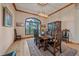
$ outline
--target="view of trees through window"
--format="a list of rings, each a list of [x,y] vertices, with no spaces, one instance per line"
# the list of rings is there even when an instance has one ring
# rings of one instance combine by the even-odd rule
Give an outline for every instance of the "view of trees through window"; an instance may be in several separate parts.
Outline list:
[[[25,25],[25,34],[33,35],[34,33],[34,29],[37,29],[40,33],[40,20],[39,20],[35,18],[28,18],[27,20],[26,18]]]

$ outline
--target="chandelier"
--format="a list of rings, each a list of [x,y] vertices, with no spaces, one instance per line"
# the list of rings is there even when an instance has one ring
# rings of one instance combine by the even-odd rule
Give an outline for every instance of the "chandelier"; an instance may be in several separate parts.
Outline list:
[[[45,6],[49,3],[38,3],[39,6]]]
[[[38,13],[38,15],[43,17],[48,18],[48,16],[45,12],[47,11],[43,8],[49,3],[38,3],[39,7],[40,5],[41,12]]]
[[[39,13],[38,15],[43,17],[48,18],[48,15],[47,15],[43,13]]]

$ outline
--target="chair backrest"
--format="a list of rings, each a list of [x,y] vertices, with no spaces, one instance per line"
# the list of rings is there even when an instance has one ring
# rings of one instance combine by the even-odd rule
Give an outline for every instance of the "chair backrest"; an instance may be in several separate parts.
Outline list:
[[[39,33],[38,30],[34,29],[34,41],[36,45],[39,43],[37,42],[39,37]]]
[[[69,36],[69,30],[66,29],[62,31],[62,35],[64,38],[68,38]]]
[[[62,32],[56,32],[55,35],[55,39],[54,44],[55,48],[56,46],[60,46],[61,44],[62,36]]]
[[[34,38],[37,38],[39,35],[38,30],[34,29]]]

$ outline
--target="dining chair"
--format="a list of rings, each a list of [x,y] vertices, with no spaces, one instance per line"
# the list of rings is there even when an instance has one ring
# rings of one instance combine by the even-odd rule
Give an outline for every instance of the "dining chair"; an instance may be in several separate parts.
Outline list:
[[[34,31],[34,41],[37,46],[38,43],[39,35],[37,30],[35,28]]]
[[[58,51],[61,53],[61,44],[62,36],[62,32],[55,32],[54,34],[55,36],[53,40],[54,41],[52,41],[49,43],[48,44],[53,47],[53,52],[52,52],[55,56]]]
[[[34,29],[34,42],[40,49],[43,45],[43,41],[42,38],[39,37],[39,33],[38,30]]]
[[[69,30],[68,29],[64,29],[62,32],[62,35],[63,41],[69,42]]]

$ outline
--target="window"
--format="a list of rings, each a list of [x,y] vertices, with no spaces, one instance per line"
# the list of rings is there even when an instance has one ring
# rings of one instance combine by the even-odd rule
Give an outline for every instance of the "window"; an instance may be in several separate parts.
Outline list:
[[[49,23],[48,24],[48,31],[55,31],[56,27],[56,24],[53,22]]]
[[[39,20],[35,18],[28,18],[27,20],[26,18],[25,25],[25,34],[33,35],[34,33],[34,29],[37,29],[39,32],[40,34],[40,20]]]

